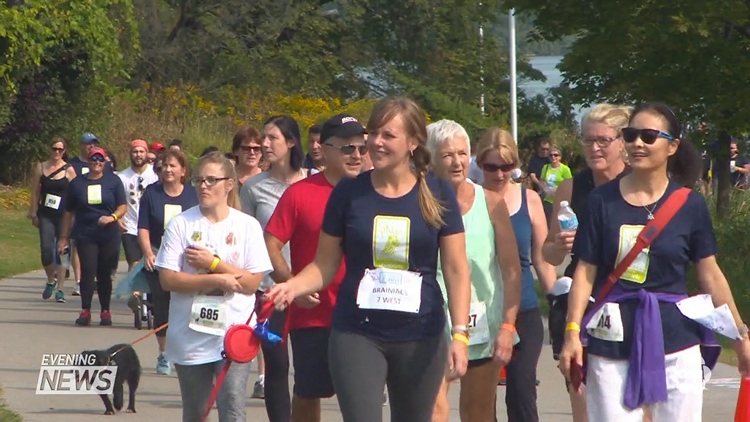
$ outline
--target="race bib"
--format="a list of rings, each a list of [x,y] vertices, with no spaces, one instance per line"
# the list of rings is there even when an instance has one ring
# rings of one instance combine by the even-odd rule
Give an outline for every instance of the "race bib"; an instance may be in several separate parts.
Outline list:
[[[178,215],[182,212],[182,205],[164,204],[164,229],[166,229],[168,224],[172,218]]]
[[[650,261],[649,254],[650,248],[644,248],[633,261],[621,277],[621,279],[630,281],[635,283],[642,284],[646,281]],[[634,246],[638,236],[644,227],[643,225],[623,225],[620,227],[619,246],[617,259],[617,263],[621,262]]]
[[[51,209],[58,210],[60,206],[61,202],[61,197],[51,194],[47,194],[45,197],[44,206]]]
[[[586,326],[587,332],[590,336],[603,340],[617,342],[622,342],[624,339],[624,331],[619,304],[617,303],[605,303],[594,315]]]
[[[469,335],[469,346],[488,343],[490,339],[490,335],[486,310],[486,306],[484,302],[475,302],[471,304],[470,311],[470,315],[468,327]]]
[[[81,171],[82,175],[88,174],[90,169],[87,167],[83,167]]]
[[[102,194],[101,185],[97,184],[95,185],[89,185],[87,192],[87,200],[88,204],[94,205],[102,203]]]
[[[226,297],[210,296],[195,296],[192,303],[191,316],[189,327],[195,331],[216,336],[223,336],[226,331],[226,322],[228,306]]]
[[[357,297],[357,304],[362,309],[368,309],[412,313],[416,313],[420,311],[422,275],[408,271],[379,268],[374,270],[366,269],[363,277],[360,282]]]

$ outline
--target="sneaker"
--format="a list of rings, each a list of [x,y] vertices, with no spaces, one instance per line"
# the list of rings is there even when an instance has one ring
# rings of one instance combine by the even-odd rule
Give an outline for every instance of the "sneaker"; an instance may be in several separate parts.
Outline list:
[[[98,325],[105,326],[111,326],[112,324],[112,319],[110,311],[102,311],[100,315],[100,324]]]
[[[80,326],[89,326],[91,322],[91,315],[90,310],[86,309],[82,310],[79,316],[75,321],[75,325]]]
[[[56,283],[46,283],[45,289],[44,290],[42,294],[42,299],[46,300],[50,298],[54,292],[56,287]]]
[[[55,295],[55,298],[56,302],[61,303],[66,303],[65,296],[64,298],[64,293],[60,290],[58,290]]]
[[[171,375],[171,366],[169,362],[163,353],[160,353],[157,359],[157,363],[156,370],[157,374],[166,375]]]
[[[73,296],[80,296],[80,282],[77,282],[75,287],[72,293]]]
[[[252,398],[263,399],[264,399],[264,382],[260,380],[257,380],[254,385],[253,389]]]
[[[134,312],[132,313],[138,312],[140,307],[142,304],[142,299],[140,295],[132,294],[134,295],[131,295],[127,302],[127,306]]]

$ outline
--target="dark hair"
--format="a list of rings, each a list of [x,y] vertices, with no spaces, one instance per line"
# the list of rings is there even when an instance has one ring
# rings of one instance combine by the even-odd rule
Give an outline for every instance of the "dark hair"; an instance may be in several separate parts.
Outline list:
[[[231,161],[234,162],[235,166],[237,163],[237,155],[233,154],[235,153],[227,152],[229,153],[225,153],[224,156]]]
[[[262,140],[262,136],[258,130],[252,127],[246,127],[239,130],[234,136],[232,142],[232,152],[237,152],[240,148],[244,142],[249,141],[261,144]]]
[[[112,168],[115,172],[117,169],[117,160],[115,155],[111,150],[107,149],[105,151],[107,155],[107,156],[110,160]]]
[[[322,125],[320,125],[318,124],[311,127],[308,132],[309,135],[321,134],[322,132]]]
[[[172,150],[167,150],[155,161],[154,170],[158,167],[162,168],[166,166],[166,161],[171,158],[174,158],[184,170],[185,174],[181,181],[183,184],[190,179],[190,170],[189,161],[186,155],[182,151]]]
[[[174,146],[178,146],[181,150],[182,149],[183,143],[183,141],[179,139],[174,139],[169,143],[168,147]]]
[[[693,188],[701,176],[703,167],[701,155],[697,151],[692,143],[687,140],[681,140],[682,131],[682,127],[677,117],[670,107],[662,103],[645,103],[636,107],[632,112],[629,123],[640,113],[650,113],[663,119],[667,125],[667,132],[675,138],[680,140],[677,150],[668,160],[667,171],[670,179],[684,187]]]
[[[301,137],[299,127],[295,119],[287,115],[270,117],[264,124],[265,125],[272,124],[278,128],[287,141],[292,141],[294,144],[290,151],[290,167],[295,171],[299,171],[303,166],[305,155],[301,142]]]
[[[206,156],[208,154],[213,152],[220,151],[218,147],[211,145],[213,146],[209,146],[204,149],[201,154],[200,157]]]

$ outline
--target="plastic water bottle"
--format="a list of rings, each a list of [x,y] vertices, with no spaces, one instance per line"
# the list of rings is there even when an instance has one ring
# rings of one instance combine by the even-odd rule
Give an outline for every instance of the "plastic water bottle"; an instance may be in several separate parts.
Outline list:
[[[578,220],[576,215],[572,209],[567,201],[561,201],[560,206],[558,217],[559,223],[562,231],[569,231],[576,230],[578,226]]]
[[[71,259],[70,252],[70,248],[68,247],[67,246],[60,257],[62,267],[66,269],[67,271],[70,267]]]

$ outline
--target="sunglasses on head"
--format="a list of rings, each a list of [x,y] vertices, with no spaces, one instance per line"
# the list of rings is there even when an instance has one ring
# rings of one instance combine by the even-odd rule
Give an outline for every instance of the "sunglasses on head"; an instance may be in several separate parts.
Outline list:
[[[509,172],[515,169],[516,165],[512,163],[498,165],[498,164],[489,163],[485,163],[481,165],[482,169],[487,172],[496,172],[499,170],[503,172]]]
[[[349,155],[353,154],[355,150],[359,151],[360,155],[364,155],[367,151],[366,145],[356,145],[352,144],[341,146],[335,146],[329,143],[324,144],[334,148],[339,149],[341,153],[345,155]]]
[[[243,152],[251,152],[255,154],[259,154],[261,151],[261,147],[259,146],[255,146],[241,145],[240,148]]]
[[[635,140],[639,138],[646,144],[652,145],[660,137],[671,141],[675,139],[672,135],[666,133],[655,129],[638,129],[630,127],[622,129],[622,135],[625,142],[630,143],[635,142]]]
[[[191,185],[195,187],[199,187],[205,182],[206,186],[211,187],[215,186],[219,181],[229,180],[229,177],[217,177],[209,176],[204,178],[196,177],[191,178]]]
[[[103,163],[107,160],[102,156],[97,154],[91,157],[90,158],[91,161],[99,163]]]

